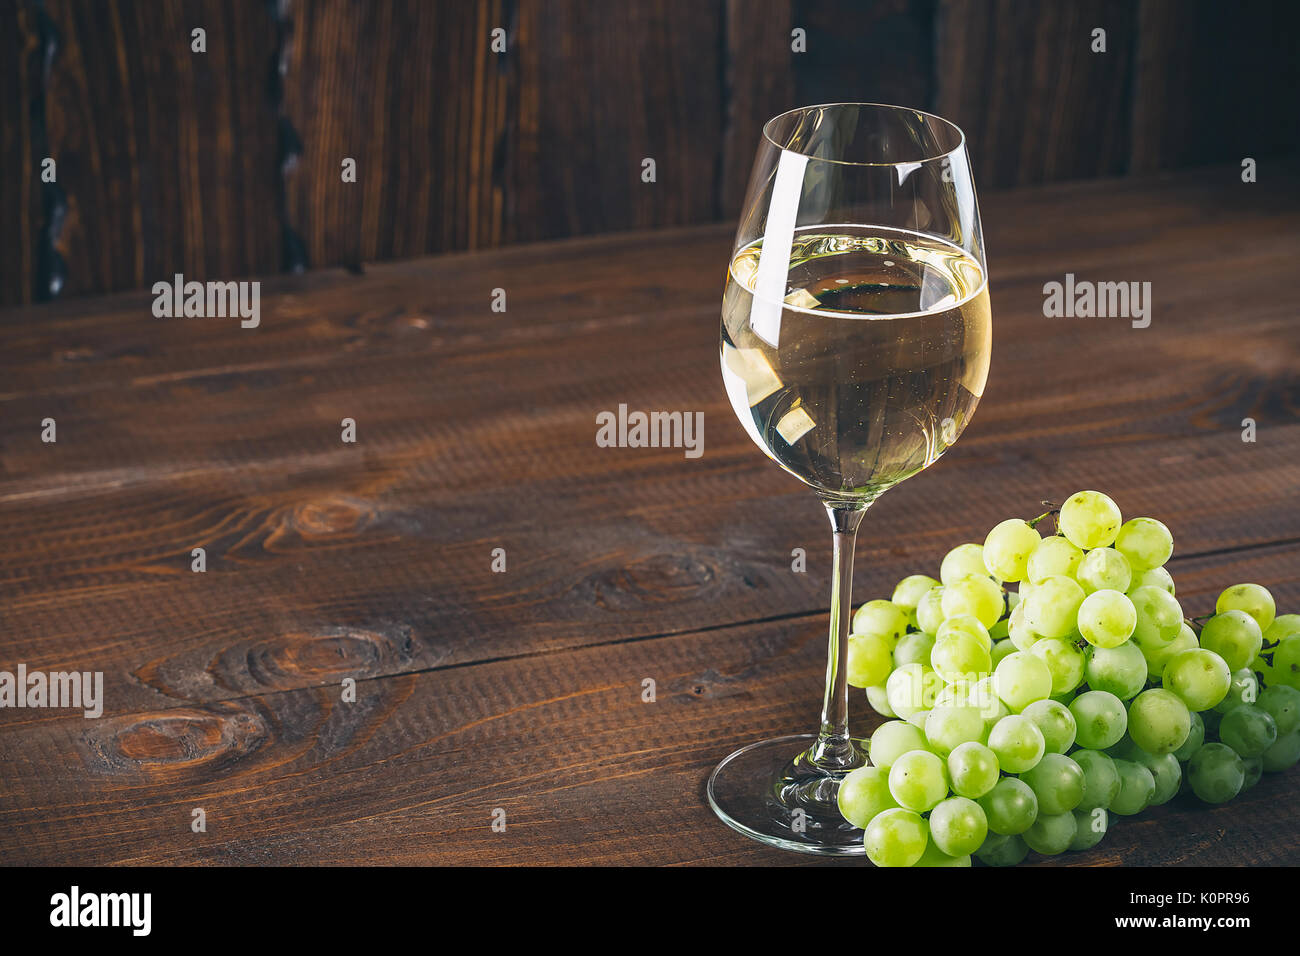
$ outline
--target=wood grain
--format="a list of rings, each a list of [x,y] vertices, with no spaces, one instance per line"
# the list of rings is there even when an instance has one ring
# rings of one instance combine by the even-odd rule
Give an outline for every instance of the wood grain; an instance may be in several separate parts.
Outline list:
[[[1300,29],[1300,7],[1263,0],[1242,0],[1229,6],[1207,0],[1141,0],[1138,12],[1138,39],[1133,98],[1130,170],[1140,173],[1184,165],[1292,154],[1300,143],[1300,126],[1261,91],[1279,87],[1294,88],[1300,83],[1300,62],[1295,55],[1294,37]]]
[[[40,74],[32,55],[38,44],[35,11],[24,2],[7,2],[0,7],[0,104],[4,104],[5,122],[0,125],[0,153],[6,174],[0,180],[0,221],[5,224],[3,253],[0,257],[0,307],[33,301],[37,262],[37,247],[42,219],[40,204],[40,158],[36,156],[35,132],[32,116],[35,98],[43,98]]]
[[[804,55],[792,52],[791,32],[795,25],[792,0],[770,0],[762,5],[761,15],[755,15],[755,5],[747,0],[727,0],[725,19],[724,103],[725,113],[720,161],[723,215],[728,219],[738,218],[764,123],[769,119],[798,105],[791,62],[793,57]]]
[[[1118,174],[1125,170],[1129,149],[1128,124],[1135,30],[1134,6],[1121,0],[1044,4],[1023,0],[940,0],[936,17],[935,62],[935,111],[965,129],[975,175],[984,188]],[[1106,29],[1107,52],[1091,53],[1092,30]]]
[[[691,0],[647,0],[633,4],[592,4],[576,0],[520,4],[520,46],[530,52],[520,60],[519,90],[529,97],[508,162],[517,201],[512,208],[508,236],[515,241],[712,221],[718,217],[723,129],[723,3]],[[654,159],[655,182],[643,181],[643,161]]]
[[[63,37],[63,49],[52,78],[49,102],[50,143],[70,206],[62,243],[69,274],[67,294],[146,287],[179,271],[191,279],[225,279],[277,271],[280,243],[274,209],[275,125],[266,102],[266,78],[274,44],[271,21],[263,6],[200,0],[163,4],[140,2],[85,4],[51,0],[49,11]],[[206,29],[207,53],[191,51],[191,30]]]

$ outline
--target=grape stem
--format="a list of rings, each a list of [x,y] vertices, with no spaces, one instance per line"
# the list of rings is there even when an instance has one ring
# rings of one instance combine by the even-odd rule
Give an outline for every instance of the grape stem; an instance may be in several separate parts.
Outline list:
[[[1030,527],[1034,528],[1045,519],[1049,517],[1053,517],[1053,534],[1059,533],[1059,527],[1055,518],[1060,514],[1060,509],[1052,507],[1050,510],[1027,522]],[[1050,507],[1053,503],[1045,500],[1042,504]]]

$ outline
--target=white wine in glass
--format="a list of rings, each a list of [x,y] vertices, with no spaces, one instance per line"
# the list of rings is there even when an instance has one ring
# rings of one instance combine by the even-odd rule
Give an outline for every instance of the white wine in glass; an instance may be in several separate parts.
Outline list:
[[[820,731],[754,743],[723,760],[709,780],[709,802],[725,823],[765,843],[815,853],[863,853],[862,833],[840,817],[835,798],[840,778],[866,761],[861,741],[849,737],[846,671],[853,551],[857,528],[867,507],[884,491],[933,463],[962,433],[985,388],[991,349],[991,318],[978,211],[962,132],[938,117],[906,108],[869,104],[833,104],[792,110],[766,123],[724,290],[721,330],[721,370],[732,409],[761,450],[823,499],[834,533],[832,604],[826,689]]]

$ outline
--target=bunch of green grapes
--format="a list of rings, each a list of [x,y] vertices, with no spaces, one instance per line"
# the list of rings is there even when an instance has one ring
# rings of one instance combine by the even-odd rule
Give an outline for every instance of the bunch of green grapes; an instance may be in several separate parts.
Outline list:
[[[867,857],[880,866],[969,866],[973,856],[990,865],[1014,865],[1034,851],[1048,856],[1098,845],[1115,816],[1132,816],[1188,790],[1206,803],[1223,803],[1256,784],[1263,772],[1285,770],[1300,761],[1300,613],[1277,616],[1273,596],[1259,584],[1239,584],[1224,590],[1202,627],[1184,618],[1166,563],[1173,553],[1172,535],[1162,522],[1145,516],[1124,521],[1114,500],[1097,491],[1081,491],[1041,518],[1003,520],[980,543],[963,543],[944,556],[937,579],[919,574],[900,580],[890,600],[870,600],[854,614],[847,678],[887,720],[869,739],[869,764],[846,775],[837,793],[840,812],[863,831]],[[1036,527],[1053,515],[1057,531],[1045,536]]]

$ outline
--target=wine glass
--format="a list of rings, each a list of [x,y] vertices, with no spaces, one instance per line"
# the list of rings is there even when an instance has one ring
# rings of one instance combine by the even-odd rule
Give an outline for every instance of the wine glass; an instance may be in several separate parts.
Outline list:
[[[852,568],[857,527],[869,505],[883,492],[933,463],[961,435],[985,388],[991,349],[991,319],[981,227],[964,135],[955,124],[915,109],[876,104],[839,103],[794,109],[766,122],[744,203],[724,293],[721,327],[721,368],[729,399],[744,429],[766,454],[820,496],[832,523],[834,544],[827,677],[819,731],[756,742],[726,757],[708,780],[709,803],[726,824],[767,844],[816,854],[863,853],[862,831],[843,820],[835,804],[840,779],[867,761],[862,741],[849,737],[847,672]]]

